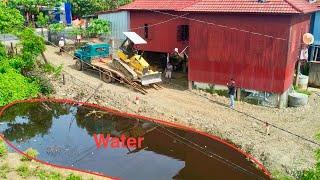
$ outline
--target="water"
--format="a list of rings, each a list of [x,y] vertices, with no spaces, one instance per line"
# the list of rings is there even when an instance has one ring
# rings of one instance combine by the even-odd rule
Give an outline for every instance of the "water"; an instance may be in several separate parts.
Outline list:
[[[25,150],[31,147],[40,152],[38,159],[50,162],[54,164],[66,166],[72,166],[80,169],[99,172],[109,176],[116,177],[123,179],[143,180],[184,179],[258,179],[256,178],[269,179],[266,175],[259,170],[241,154],[235,150],[223,144],[213,140],[205,136],[191,132],[161,125],[135,118],[123,117],[94,108],[85,106],[78,107],[67,104],[63,104],[47,102],[37,103],[21,103],[13,106],[6,110],[0,119],[0,132],[10,141],[21,150]],[[119,137],[123,134],[127,137],[139,137],[144,138],[140,147],[111,148],[109,143],[108,148],[97,148],[94,138],[94,134],[110,134],[111,137]],[[201,150],[194,143],[206,148]]]

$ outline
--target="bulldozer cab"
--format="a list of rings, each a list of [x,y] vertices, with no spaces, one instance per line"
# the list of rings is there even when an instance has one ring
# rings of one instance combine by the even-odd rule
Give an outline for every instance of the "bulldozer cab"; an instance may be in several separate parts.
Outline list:
[[[161,82],[161,73],[159,72],[153,71],[150,69],[150,65],[148,63],[142,56],[138,54],[134,47],[134,45],[148,44],[147,43],[147,42],[137,34],[134,32],[123,32],[126,37],[126,39],[119,48],[118,55],[121,61],[125,62],[130,68],[132,68],[139,78],[141,82],[142,85],[146,85]]]
[[[123,52],[121,53],[119,53],[120,58],[125,61],[126,59],[130,59],[131,58],[135,55],[136,55],[138,51],[134,48],[134,45],[147,44],[147,42],[137,34],[134,32],[123,32],[126,37],[125,41],[122,44],[119,49]]]

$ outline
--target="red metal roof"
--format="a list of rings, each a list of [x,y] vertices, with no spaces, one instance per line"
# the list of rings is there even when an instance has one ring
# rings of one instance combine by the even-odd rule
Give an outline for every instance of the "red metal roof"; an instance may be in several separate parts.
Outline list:
[[[170,10],[181,11],[204,12],[215,12],[238,13],[282,13],[286,14],[307,13],[313,12],[318,10],[316,4],[311,4],[306,0],[267,0],[263,3],[258,2],[258,0],[136,0],[131,3],[120,8],[126,10]]]
[[[154,10],[180,10],[196,2],[198,0],[135,0],[135,1],[127,5],[120,7],[120,9],[133,10],[147,10],[145,9]]]

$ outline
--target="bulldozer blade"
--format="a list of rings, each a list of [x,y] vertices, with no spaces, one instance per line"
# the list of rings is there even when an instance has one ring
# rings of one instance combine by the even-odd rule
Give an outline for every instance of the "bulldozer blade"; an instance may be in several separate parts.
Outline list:
[[[159,72],[156,73],[148,74],[142,76],[141,79],[141,84],[145,86],[146,85],[157,83],[162,82],[161,73]]]

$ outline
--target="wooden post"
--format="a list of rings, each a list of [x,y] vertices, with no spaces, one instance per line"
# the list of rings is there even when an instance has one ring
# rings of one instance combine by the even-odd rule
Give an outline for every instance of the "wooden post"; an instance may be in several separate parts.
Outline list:
[[[296,86],[298,86],[299,77],[301,66],[301,62],[299,58],[298,62],[296,74],[295,85]]]
[[[316,53],[315,51],[314,61],[318,60],[317,59],[319,47],[316,47]]]
[[[65,74],[62,74],[63,81],[63,85],[67,84],[66,83],[65,78]]]
[[[241,99],[241,88],[237,88],[237,92],[236,90],[237,94],[236,93],[237,96],[237,101],[240,101]]]

